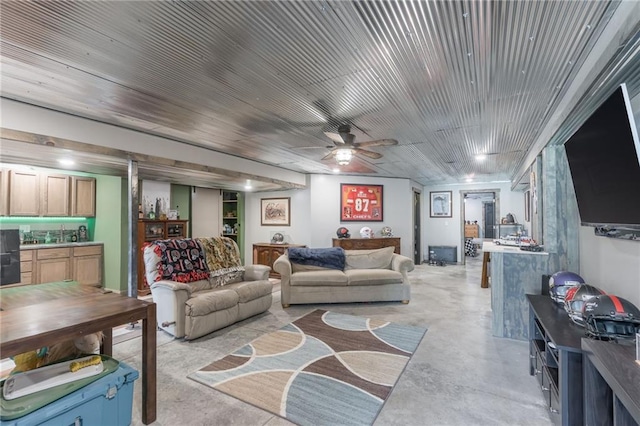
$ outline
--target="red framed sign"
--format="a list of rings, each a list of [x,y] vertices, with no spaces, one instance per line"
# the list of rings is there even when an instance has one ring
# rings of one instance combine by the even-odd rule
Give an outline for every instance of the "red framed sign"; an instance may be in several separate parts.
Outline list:
[[[346,184],[341,184],[340,222],[349,221],[383,221],[383,185],[368,185]]]

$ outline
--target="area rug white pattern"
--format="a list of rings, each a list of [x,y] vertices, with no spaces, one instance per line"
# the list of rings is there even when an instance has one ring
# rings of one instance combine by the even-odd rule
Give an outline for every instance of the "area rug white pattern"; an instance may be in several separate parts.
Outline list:
[[[403,325],[321,310],[316,310],[274,332],[260,337],[231,354],[189,375],[191,379],[223,392],[301,425],[368,425],[372,424],[427,330],[426,328]]]

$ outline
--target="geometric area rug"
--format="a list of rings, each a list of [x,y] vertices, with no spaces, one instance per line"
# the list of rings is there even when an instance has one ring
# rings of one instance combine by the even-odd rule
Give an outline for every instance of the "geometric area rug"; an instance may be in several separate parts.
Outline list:
[[[371,425],[375,419],[427,330],[426,328],[398,324],[317,309],[276,331],[263,335],[229,355],[189,375],[191,379],[282,417],[299,425]]]

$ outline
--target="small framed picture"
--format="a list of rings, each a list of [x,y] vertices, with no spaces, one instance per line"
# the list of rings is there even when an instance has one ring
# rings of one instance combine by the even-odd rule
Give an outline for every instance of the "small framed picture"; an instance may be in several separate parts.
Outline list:
[[[439,217],[448,218],[452,217],[452,191],[441,191],[437,192],[430,192],[430,217],[438,218]]]
[[[265,198],[261,199],[261,226],[290,226],[290,197],[285,198]]]
[[[176,210],[169,210],[167,215],[167,219],[170,220],[177,220],[178,218],[178,211]]]

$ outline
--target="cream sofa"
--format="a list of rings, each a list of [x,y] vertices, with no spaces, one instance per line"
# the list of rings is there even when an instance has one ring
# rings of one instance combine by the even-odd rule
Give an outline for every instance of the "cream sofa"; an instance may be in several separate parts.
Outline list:
[[[264,265],[241,266],[239,250],[235,241],[225,237],[167,240],[157,241],[144,248],[145,277],[150,285],[153,300],[157,306],[157,326],[178,338],[189,340],[203,336],[224,327],[268,310],[272,303],[272,284],[268,281],[269,267]],[[170,260],[182,256],[178,262]]]
[[[291,248],[274,262],[273,269],[281,275],[281,293],[282,305],[285,309],[291,304],[397,301],[408,303],[410,299],[410,289],[408,273],[414,269],[414,263],[410,258],[394,253],[393,246],[380,249],[370,250],[344,250],[344,266],[343,270],[291,262],[289,258],[289,250],[302,250]]]

